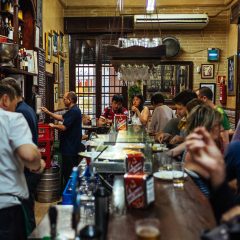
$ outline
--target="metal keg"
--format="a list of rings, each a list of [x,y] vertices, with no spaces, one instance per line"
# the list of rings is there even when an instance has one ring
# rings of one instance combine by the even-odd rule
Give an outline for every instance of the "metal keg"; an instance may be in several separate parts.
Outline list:
[[[58,201],[60,197],[61,182],[60,179],[60,168],[57,166],[47,169],[45,169],[43,173],[39,183],[37,187],[36,197],[36,201],[44,203],[48,203],[51,202]]]

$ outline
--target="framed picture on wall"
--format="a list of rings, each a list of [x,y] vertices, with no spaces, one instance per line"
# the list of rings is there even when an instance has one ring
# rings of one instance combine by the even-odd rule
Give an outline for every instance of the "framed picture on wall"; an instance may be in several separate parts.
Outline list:
[[[35,26],[35,36],[34,47],[36,48],[40,48],[40,27],[36,25]]]
[[[57,31],[53,30],[52,31],[53,45],[53,56],[58,56],[58,50],[59,52],[58,47],[59,47],[58,44],[58,39],[59,37]]]
[[[47,62],[51,62],[52,58],[52,34],[50,32],[46,32],[45,35],[45,50],[46,60]]]
[[[228,95],[232,96],[236,95],[236,82],[237,66],[237,56],[235,55],[228,58],[228,85],[227,83],[228,87]]]
[[[58,103],[59,91],[58,93],[59,89],[59,84],[54,84],[54,103]]]
[[[60,31],[58,32],[59,36],[59,53],[62,57],[64,53],[64,34]]]
[[[211,89],[213,93],[213,102],[215,105],[216,91],[216,84],[214,83],[200,83],[200,87],[199,85],[200,88],[205,87],[207,87]]]
[[[214,64],[202,64],[201,67],[201,78],[204,79],[213,79],[214,77]]]
[[[59,64],[56,62],[54,62],[53,65],[53,71],[54,83],[59,83]]]
[[[61,97],[61,99],[64,95],[64,90],[65,86],[64,81],[64,60],[61,56],[59,59],[59,97]]]

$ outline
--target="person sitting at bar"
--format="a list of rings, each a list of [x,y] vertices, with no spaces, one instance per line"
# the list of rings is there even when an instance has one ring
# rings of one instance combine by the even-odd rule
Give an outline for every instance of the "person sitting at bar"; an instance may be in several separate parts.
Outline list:
[[[189,163],[199,169],[202,168],[202,177],[208,181],[211,186],[211,190],[210,199],[217,221],[219,222],[223,213],[227,211],[236,205],[240,203],[240,198],[238,194],[237,198],[229,187],[226,180],[225,161],[223,156],[219,148],[216,144],[210,133],[203,127],[197,127],[192,133],[187,136],[186,140],[186,144],[187,150],[192,157],[185,160]],[[225,215],[225,219],[228,220],[230,216],[239,215],[239,208],[233,208],[229,214]],[[240,142],[238,147],[240,147]]]
[[[90,116],[86,114],[82,114],[82,126],[90,126],[91,124],[91,120]],[[82,140],[88,140],[88,137],[89,133],[88,135],[88,130],[82,130]]]
[[[148,122],[150,114],[148,107],[144,106],[144,99],[142,95],[143,94],[135,94],[132,100],[132,105],[131,110],[133,114],[131,117],[131,123],[134,125],[141,125],[146,126]]]
[[[172,119],[168,122],[163,130],[164,131],[157,134],[156,133],[155,140],[160,142],[160,143],[164,142],[168,142],[171,144],[178,144],[184,141],[185,134],[184,131],[185,126],[186,122],[186,118],[187,110],[186,106],[188,102],[197,97],[196,93],[191,90],[185,90],[181,92],[173,99],[174,104],[175,102],[176,112],[177,118]],[[172,134],[174,133],[178,133],[176,135]]]
[[[217,111],[208,106],[204,104],[203,105],[199,105],[193,108],[187,118],[186,129],[187,134],[189,134],[194,131],[195,128],[200,126],[204,126],[209,132],[219,148],[220,150],[221,148],[221,144],[222,144],[220,135],[221,125],[221,114]],[[201,176],[205,176],[205,172],[200,168],[194,164],[191,164],[191,161],[187,161],[191,156],[188,151],[185,151],[185,153],[183,156],[183,161],[186,161],[185,166],[186,171],[187,171],[201,191],[202,191],[205,196],[209,197],[209,192],[210,190],[207,182],[202,179]]]
[[[163,130],[167,123],[168,122],[173,118],[175,117],[173,110],[166,105],[164,103],[164,98],[162,94],[160,93],[155,93],[151,98],[151,103],[154,109],[154,113],[153,111],[151,122],[148,131],[152,134],[154,134]]]
[[[123,114],[128,116],[128,110],[122,106],[123,102],[123,97],[120,95],[114,95],[112,98],[111,106],[105,108],[99,119],[98,124],[100,126],[112,125],[112,124],[114,120],[114,116],[117,114]]]
[[[213,93],[211,89],[207,87],[203,87],[196,91],[199,99],[200,99],[206,104],[212,108],[217,110],[217,111],[221,113],[222,117],[222,123],[223,129],[221,132],[221,136],[223,140],[223,148],[226,149],[226,148],[229,143],[229,135],[230,125],[229,120],[225,112],[222,107],[218,106],[215,105],[212,100],[213,100]]]

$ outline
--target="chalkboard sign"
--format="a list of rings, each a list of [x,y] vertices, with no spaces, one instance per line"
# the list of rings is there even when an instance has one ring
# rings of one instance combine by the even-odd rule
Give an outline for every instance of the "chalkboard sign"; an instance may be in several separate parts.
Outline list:
[[[45,68],[45,51],[42,49],[38,49],[38,87],[38,94],[41,96],[42,100],[42,105],[45,106],[46,106],[46,85]],[[41,119],[42,120],[44,121],[45,117],[45,114],[42,114]]]

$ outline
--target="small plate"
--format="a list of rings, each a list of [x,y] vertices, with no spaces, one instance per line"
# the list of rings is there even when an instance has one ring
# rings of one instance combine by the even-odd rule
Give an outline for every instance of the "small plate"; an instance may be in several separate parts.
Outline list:
[[[166,180],[172,180],[173,178],[173,171],[166,171],[162,170],[164,171],[159,171],[154,173],[153,176],[156,178]],[[175,175],[180,174],[181,176],[181,172],[179,171],[174,171],[174,172]],[[188,177],[187,176],[187,173],[184,173],[184,178]]]

